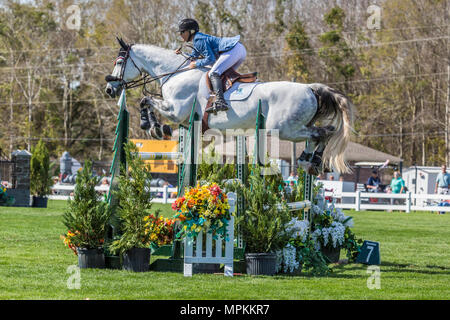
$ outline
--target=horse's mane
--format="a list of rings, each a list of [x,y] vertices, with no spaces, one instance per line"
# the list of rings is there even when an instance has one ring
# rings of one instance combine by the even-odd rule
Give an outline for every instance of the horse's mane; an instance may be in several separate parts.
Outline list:
[[[156,46],[157,45],[147,44],[135,44],[135,45],[138,49],[142,48],[144,52],[148,52],[149,56],[148,59],[157,62],[161,62],[166,63],[169,61],[173,61],[178,63],[178,64],[182,63],[185,58],[180,55],[175,54],[174,50],[164,48]],[[150,56],[151,53],[151,58]]]

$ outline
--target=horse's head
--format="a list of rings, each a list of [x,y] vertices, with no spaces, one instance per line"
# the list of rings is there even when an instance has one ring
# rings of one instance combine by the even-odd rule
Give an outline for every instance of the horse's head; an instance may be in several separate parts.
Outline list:
[[[121,47],[118,56],[115,61],[114,66],[113,72],[105,77],[107,83],[105,92],[112,98],[119,95],[122,89],[123,89],[127,82],[136,78],[141,74],[141,72],[133,60],[130,55],[131,51],[132,45],[126,44],[121,38],[117,38],[118,41]]]

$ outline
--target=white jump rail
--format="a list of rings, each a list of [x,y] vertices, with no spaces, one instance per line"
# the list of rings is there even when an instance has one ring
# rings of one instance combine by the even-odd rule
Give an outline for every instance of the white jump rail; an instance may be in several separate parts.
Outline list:
[[[162,198],[154,197],[151,202],[156,203],[161,203],[166,204],[175,202],[176,198],[170,198],[170,195],[177,192],[177,188],[170,188],[166,186],[164,187],[151,187],[150,190],[153,193],[162,193]],[[51,189],[55,191],[68,191],[73,192],[75,189],[75,185],[54,185]],[[73,197],[68,195],[61,195],[55,194],[47,197],[52,200],[64,200],[73,199]],[[95,186],[95,190],[99,192],[105,192],[105,193],[109,192],[109,186],[105,186]]]
[[[228,240],[225,243],[225,252],[223,252],[222,244],[223,240],[220,236],[215,241],[214,257],[213,254],[213,241],[212,234],[206,232],[206,242],[204,246],[203,242],[203,231],[199,233],[195,239],[191,237],[186,237],[184,240],[184,277],[190,277],[193,273],[193,264],[224,264],[224,275],[233,277],[233,265],[234,243],[234,217],[232,216],[227,227]],[[234,213],[236,209],[236,194],[231,192],[227,194],[230,207],[230,212]],[[203,256],[203,250],[205,250],[205,256]],[[195,253],[194,250],[194,242],[195,244]]]
[[[305,200],[305,201],[289,203],[287,203],[288,207],[289,207],[289,211],[303,210],[301,209],[307,210],[311,208],[311,201]]]
[[[400,210],[408,212],[415,211],[427,211],[450,212],[450,205],[449,207],[434,205],[416,205],[418,199],[433,200],[440,202],[450,200],[450,195],[424,194],[414,194],[410,192],[401,194],[387,193],[375,193],[358,191],[356,192],[342,192],[338,193],[330,192],[325,192],[325,196],[335,199],[353,198],[355,203],[335,203],[336,208],[349,209],[354,209],[355,211],[368,210]],[[392,204],[366,203],[361,202],[369,199],[390,199]],[[394,204],[394,200],[399,200],[405,204]]]

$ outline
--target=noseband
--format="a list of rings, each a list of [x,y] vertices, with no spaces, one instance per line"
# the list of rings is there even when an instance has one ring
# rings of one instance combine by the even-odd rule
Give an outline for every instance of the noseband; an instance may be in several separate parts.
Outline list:
[[[132,45],[129,45],[126,50],[120,48],[119,54],[117,58],[114,63],[115,66],[120,59],[123,61],[120,71],[119,76],[120,77],[116,77],[111,75],[107,75],[104,79],[108,82],[116,81],[120,82],[124,89],[128,89],[137,87],[143,85],[145,86],[148,75],[144,75],[141,69],[137,65],[134,61],[130,54],[130,52]],[[129,59],[133,64],[140,74],[140,78],[136,80],[126,81],[123,79],[126,66]]]

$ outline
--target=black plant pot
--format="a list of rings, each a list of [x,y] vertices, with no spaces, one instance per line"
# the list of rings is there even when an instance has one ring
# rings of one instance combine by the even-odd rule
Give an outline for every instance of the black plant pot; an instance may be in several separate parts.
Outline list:
[[[41,208],[47,208],[48,199],[47,197],[43,197],[33,196],[32,199],[32,207]]]
[[[78,263],[80,268],[105,268],[105,260],[103,248],[93,249],[81,248],[77,248],[78,258]]]
[[[110,269],[122,269],[122,265],[120,260],[120,256],[105,256],[105,268]]]
[[[149,248],[132,248],[124,253],[123,258],[123,269],[130,271],[137,272],[144,272],[149,271],[150,264],[150,260],[151,252]]]
[[[321,249],[322,254],[330,261],[327,262],[332,263],[337,263],[339,260],[341,248],[339,247],[335,248],[323,247]]]
[[[246,268],[247,274],[254,275],[274,275],[276,272],[276,253],[245,253]]]

